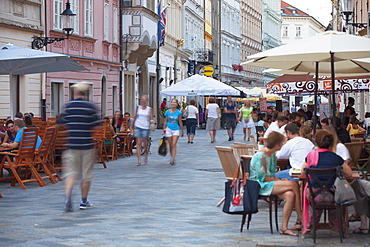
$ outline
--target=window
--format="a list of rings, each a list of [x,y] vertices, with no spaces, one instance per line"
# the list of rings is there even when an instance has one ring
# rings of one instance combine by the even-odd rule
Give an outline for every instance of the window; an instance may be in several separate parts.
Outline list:
[[[58,29],[61,30],[62,28],[62,19],[60,14],[63,12],[63,0],[54,0],[54,29]]]
[[[51,116],[54,117],[58,115],[60,115],[62,109],[63,103],[63,83],[56,83],[52,82],[51,84],[50,111]]]
[[[287,25],[283,25],[283,37],[288,37],[288,26]]]
[[[118,45],[118,8],[116,7],[114,7],[113,19],[114,23],[113,22],[114,28],[113,32],[114,38],[113,36],[114,40],[114,43],[117,43]]]
[[[104,4],[104,40],[108,41],[109,39],[109,4],[110,3],[106,2]]]
[[[93,22],[92,24],[93,16],[92,1],[94,0],[85,0],[85,35],[92,36],[93,34]]]
[[[296,26],[296,38],[300,38],[301,36],[301,26]]]
[[[74,21],[71,21],[72,28],[74,28],[74,33],[77,34],[79,33],[79,0],[70,0],[71,8],[71,10],[77,15],[73,17]]]

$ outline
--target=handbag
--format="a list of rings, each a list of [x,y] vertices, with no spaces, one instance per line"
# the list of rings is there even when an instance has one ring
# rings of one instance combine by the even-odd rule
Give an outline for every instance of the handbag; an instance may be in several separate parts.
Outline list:
[[[167,141],[165,136],[163,136],[160,140],[158,152],[158,154],[162,156],[166,156],[167,154]]]
[[[337,177],[334,183],[335,191],[334,198],[336,203],[340,203],[349,204],[353,203],[357,201],[355,193],[353,189],[346,179],[341,177],[340,174],[340,169],[337,168]]]
[[[186,107],[183,113],[182,114],[184,119],[185,117],[185,120],[188,116],[188,107]]]
[[[245,172],[243,179],[239,178],[240,168],[239,164],[238,169],[235,173],[233,180],[225,182],[225,200],[223,208],[223,213],[234,214],[252,214],[258,212],[258,200],[260,187],[259,182],[247,179]]]

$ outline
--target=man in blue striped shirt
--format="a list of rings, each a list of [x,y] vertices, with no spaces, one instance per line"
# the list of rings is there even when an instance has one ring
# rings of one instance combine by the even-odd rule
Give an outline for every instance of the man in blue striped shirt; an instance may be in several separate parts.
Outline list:
[[[63,153],[63,160],[65,184],[65,194],[66,198],[65,205],[65,212],[72,212],[73,208],[71,196],[74,185],[79,176],[81,176],[81,188],[82,200],[80,204],[80,209],[86,209],[91,208],[94,206],[86,200],[87,198],[93,177],[93,169],[95,157],[95,151],[93,139],[93,129],[101,123],[94,103],[87,100],[86,98],[86,94],[89,88],[88,84],[84,82],[80,82],[70,86],[72,87],[75,99],[67,103],[63,112],[57,120],[57,123],[65,124],[68,128],[69,135],[67,145],[67,149]]]

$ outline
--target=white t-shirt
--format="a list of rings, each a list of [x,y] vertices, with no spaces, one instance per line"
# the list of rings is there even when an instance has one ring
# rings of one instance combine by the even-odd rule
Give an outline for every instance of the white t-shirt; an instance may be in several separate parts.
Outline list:
[[[147,106],[145,110],[143,110],[141,106],[138,106],[137,109],[135,124],[135,128],[136,127],[143,129],[149,129],[150,127],[150,121],[149,117],[150,111],[150,107]]]
[[[267,138],[270,133],[274,131],[277,132],[281,133],[280,127],[278,126],[278,122],[276,121],[274,122],[272,122],[264,134],[264,136],[262,137]]]
[[[314,150],[314,144],[309,140],[305,138],[298,136],[292,139],[288,140],[279,151],[275,152],[278,159],[289,158],[290,165],[292,168],[301,169],[302,166],[308,153]]]
[[[206,108],[207,110],[208,108],[208,113],[207,117],[210,118],[218,118],[218,114],[217,114],[219,106],[215,103],[211,103],[207,105]]]
[[[351,159],[349,152],[345,145],[341,143],[338,143],[336,147],[336,154],[338,155],[345,161],[349,159]]]
[[[192,105],[188,105],[186,108],[187,113],[188,111],[188,115],[187,119],[191,118],[192,119],[196,119],[196,114],[198,114],[198,110],[197,107],[196,107]]]

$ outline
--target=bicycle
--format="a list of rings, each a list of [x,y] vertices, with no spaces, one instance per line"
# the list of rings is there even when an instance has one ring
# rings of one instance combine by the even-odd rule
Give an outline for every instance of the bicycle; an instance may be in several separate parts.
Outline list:
[[[148,140],[147,151],[148,154],[151,154],[150,150],[152,141],[151,137],[149,136]],[[144,145],[141,145],[141,149],[140,151],[141,155],[144,155],[146,150],[145,151]],[[133,149],[136,149],[136,139],[133,139],[133,144],[132,142]]]

